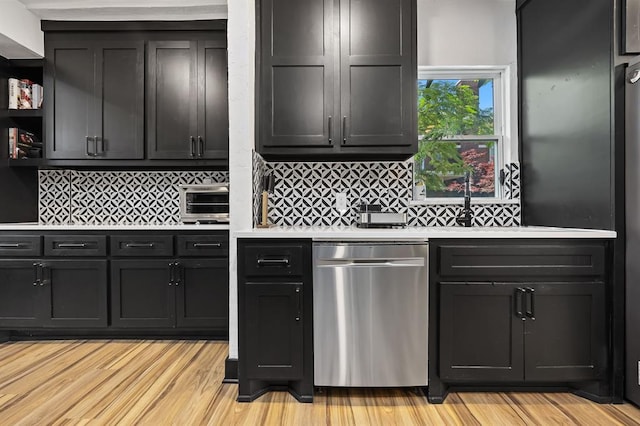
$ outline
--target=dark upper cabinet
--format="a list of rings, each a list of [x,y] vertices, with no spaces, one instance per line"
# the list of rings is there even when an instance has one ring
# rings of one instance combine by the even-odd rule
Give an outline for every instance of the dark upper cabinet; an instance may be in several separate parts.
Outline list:
[[[142,159],[144,154],[143,147],[144,115],[144,42],[132,40],[90,40],[74,35],[56,35],[47,38],[45,57],[45,115],[46,155],[48,159],[78,160],[83,159]]]
[[[417,87],[415,0],[377,0],[364,3],[351,0],[317,0],[302,3],[294,0],[262,0],[260,7],[259,134],[259,152],[267,158],[374,158],[406,158],[417,151],[416,107]]]
[[[148,42],[147,119],[147,154],[150,159],[226,159],[228,155],[227,59],[225,42],[221,40],[162,40]]]

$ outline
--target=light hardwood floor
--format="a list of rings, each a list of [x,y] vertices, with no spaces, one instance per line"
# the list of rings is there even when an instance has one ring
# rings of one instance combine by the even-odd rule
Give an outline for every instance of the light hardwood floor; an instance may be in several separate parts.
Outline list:
[[[235,402],[237,384],[222,384],[227,343],[204,341],[152,341],[99,340],[95,341],[65,341],[13,342],[0,344],[0,425],[86,424],[211,425],[438,425],[542,425],[565,424],[588,425],[640,425],[640,410],[632,405],[598,405],[570,394],[494,393],[465,393],[451,394],[443,405],[429,405],[424,397],[405,390],[355,390],[333,389],[317,395],[313,404],[300,404],[285,392],[272,392],[249,404]]]

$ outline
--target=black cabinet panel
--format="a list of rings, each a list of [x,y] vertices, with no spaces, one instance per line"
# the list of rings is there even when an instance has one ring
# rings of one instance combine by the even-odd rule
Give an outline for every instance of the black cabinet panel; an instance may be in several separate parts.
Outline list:
[[[158,159],[185,159],[192,158],[195,153],[195,139],[197,135],[197,101],[196,72],[196,50],[192,47],[193,42],[186,41],[149,41],[148,47],[147,130],[147,143],[148,157]]]
[[[156,235],[142,234],[134,235],[115,235],[110,237],[111,251],[112,256],[124,256],[129,257],[133,256],[140,257],[169,256],[173,255],[173,235]]]
[[[401,55],[403,47],[403,33],[402,28],[408,22],[403,14],[411,13],[409,9],[404,9],[408,3],[396,0],[342,0],[343,11],[348,11],[347,17],[348,21],[346,28],[348,30],[349,50],[349,55]],[[379,99],[385,99],[382,95]]]
[[[129,41],[121,43],[105,43],[97,49],[102,54],[97,56],[102,59],[97,68],[97,88],[101,90],[98,96],[101,103],[99,110],[102,114],[97,119],[98,126],[97,130],[100,138],[97,142],[97,157],[104,159],[142,159],[144,155],[143,143],[144,137],[144,44],[141,40],[137,42]]]
[[[296,145],[307,144],[299,137],[316,136],[315,141],[321,145],[330,146],[329,137],[322,139],[328,133],[329,119],[325,111],[325,78],[323,66],[275,66],[272,68],[273,96],[272,105],[273,109],[272,122],[273,135],[278,138],[278,142],[272,143],[280,145]]]
[[[111,260],[111,305],[112,325],[118,327],[173,327],[175,322],[175,294],[171,274],[170,260],[150,259],[143,260]]]
[[[228,159],[228,146],[229,132],[228,111],[227,56],[226,44],[220,41],[204,40],[198,40],[198,47],[198,137],[198,147],[197,154],[198,158],[215,159]]]
[[[39,236],[26,235],[22,236],[18,235],[2,235],[0,238],[0,257],[20,257],[37,256],[41,255],[42,248],[41,243],[41,237]]]
[[[175,286],[176,290],[176,323],[178,327],[202,327],[224,329],[228,326],[229,294],[228,259],[194,259],[180,260],[178,264],[179,271],[177,273],[180,278]]]
[[[227,257],[229,252],[228,241],[229,237],[227,231],[205,235],[177,235],[177,256],[191,256],[202,257],[206,256],[215,257]]]
[[[513,314],[516,286],[507,284],[498,285],[475,283],[467,285],[463,283],[440,283],[441,294],[440,307],[441,311],[440,330],[440,377],[445,381],[478,382],[507,381],[521,381],[524,375],[523,340],[523,321]]]
[[[88,152],[94,152],[93,141],[88,138],[94,136],[92,126],[96,107],[95,92],[95,53],[92,43],[75,40],[67,43],[48,44],[45,54],[46,58],[45,66],[46,74],[44,84],[45,100],[54,104],[45,109],[46,141],[46,152],[47,158],[56,159],[84,159],[89,157]]]
[[[66,234],[62,235],[44,236],[44,256],[65,256],[76,257],[81,256],[85,257],[106,256],[106,235],[70,235]]]
[[[304,249],[303,245],[294,245],[285,243],[279,244],[263,244],[250,245],[245,246],[242,253],[244,266],[243,275],[250,276],[302,276],[304,269]]]
[[[303,372],[303,329],[300,314],[302,303],[302,283],[257,283],[247,282],[246,286],[245,301],[246,329],[247,333],[245,339],[247,360],[244,364],[247,369],[245,373],[246,377],[252,379],[291,380],[301,379]]]
[[[272,55],[281,57],[304,56],[323,56],[325,52],[325,27],[326,7],[330,6],[326,0],[313,0],[302,2],[298,0],[271,0],[263,3],[263,7],[272,8],[271,23],[264,22],[268,27],[264,29],[270,32],[272,42],[270,48]]]
[[[41,324],[40,314],[41,308],[38,297],[39,291],[39,284],[37,281],[37,273],[35,265],[38,261],[37,259],[21,259],[19,260],[0,260],[0,327],[35,327]]]
[[[440,247],[440,255],[439,273],[443,276],[465,276],[486,277],[519,276],[535,275],[540,276],[564,276],[568,275],[583,276],[597,276],[604,273],[604,246],[600,245],[543,244],[530,245],[514,243],[510,244],[474,245],[449,245]]]
[[[44,262],[43,301],[44,314],[42,323],[46,327],[107,327],[107,260],[57,260]]]
[[[525,324],[525,345],[526,353],[525,376],[527,381],[568,381],[591,380],[603,378],[606,372],[607,345],[606,340],[605,286],[601,281],[592,283],[549,283],[530,286],[533,291],[530,297],[534,300],[533,311],[534,320],[527,320]]]

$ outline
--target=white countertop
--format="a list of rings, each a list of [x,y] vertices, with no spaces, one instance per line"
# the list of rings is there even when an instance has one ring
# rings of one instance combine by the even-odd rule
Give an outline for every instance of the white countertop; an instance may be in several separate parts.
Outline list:
[[[292,226],[284,227],[258,228],[233,232],[233,236],[237,238],[310,238],[316,241],[331,240],[424,240],[435,238],[574,238],[611,239],[616,238],[616,231],[545,227],[473,227],[469,228],[459,227],[409,227],[397,229],[365,229],[352,226]]]
[[[29,222],[31,223],[0,223],[0,231],[101,231],[156,231],[160,230],[171,231],[178,231],[182,230],[195,231],[204,231],[229,230],[229,224],[122,224],[80,225],[76,224],[58,225],[45,225]]]

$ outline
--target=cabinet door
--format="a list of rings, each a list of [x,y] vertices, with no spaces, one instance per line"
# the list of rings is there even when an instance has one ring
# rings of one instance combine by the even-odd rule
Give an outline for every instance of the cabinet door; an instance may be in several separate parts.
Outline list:
[[[526,301],[526,309],[531,317],[525,321],[525,377],[526,381],[554,382],[595,380],[605,377],[608,346],[606,335],[607,322],[605,312],[605,284],[601,282],[587,283],[551,283],[529,285]]]
[[[229,131],[228,108],[227,50],[225,41],[209,40],[198,40],[197,45],[198,89],[198,108],[197,157],[209,159],[228,159],[228,147]]]
[[[415,0],[341,0],[340,5],[340,37],[341,112],[340,123],[343,147],[360,146],[389,146],[400,147],[399,153],[416,151],[417,140],[415,115],[417,110],[417,71],[415,55],[415,26],[413,22],[415,15]]]
[[[43,266],[42,297],[43,325],[47,327],[107,327],[107,260],[47,260],[42,262]]]
[[[195,156],[197,131],[197,100],[196,55],[195,41],[188,41],[149,41],[148,46],[148,55],[147,118],[147,145],[148,157],[152,159],[187,159]]]
[[[96,98],[99,103],[95,119],[96,150],[95,157],[102,159],[143,159],[144,153],[144,41],[102,41],[96,44],[96,55],[97,59],[96,74]]]
[[[175,275],[176,301],[176,322],[178,327],[202,327],[226,330],[228,326],[229,296],[228,259],[181,259],[177,262]]]
[[[311,147],[324,148],[330,153],[337,140],[339,122],[334,98],[337,87],[335,65],[337,61],[334,34],[334,0],[262,0],[261,5],[261,28],[260,101],[260,144],[266,154],[275,147]]]
[[[0,327],[36,327],[41,326],[39,297],[40,293],[38,265],[39,260],[35,259],[28,260],[0,260]]]
[[[245,350],[240,354],[241,369],[245,377],[251,379],[292,380],[303,378],[303,327],[302,306],[303,288],[302,283],[281,283],[249,282],[245,285],[245,314],[243,330],[243,341]]]
[[[468,383],[479,382],[522,381],[524,376],[523,363],[523,321],[517,313],[520,309],[522,295],[515,284],[474,283],[459,283],[445,282],[440,284],[440,354],[439,367],[441,380],[448,382],[463,382]]]
[[[75,36],[48,43],[45,54],[45,78],[44,82],[45,98],[46,153],[48,159],[83,159],[92,158],[96,151],[96,142],[92,139],[96,132],[94,128],[94,119],[98,102],[95,96],[95,50],[92,42],[79,40]]]
[[[111,260],[111,321],[113,326],[134,328],[139,327],[173,327],[175,322],[175,293],[171,275],[172,269],[170,265],[173,261],[166,259],[138,259],[134,260]]]

